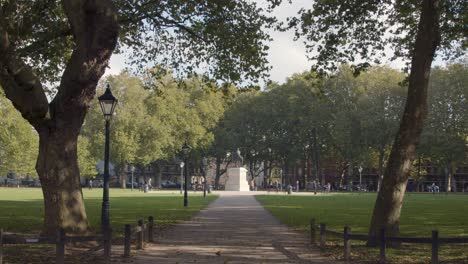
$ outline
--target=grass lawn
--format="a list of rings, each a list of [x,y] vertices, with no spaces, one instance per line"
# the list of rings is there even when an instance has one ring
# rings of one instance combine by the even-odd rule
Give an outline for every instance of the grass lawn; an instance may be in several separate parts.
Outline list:
[[[202,195],[189,193],[189,208],[183,208],[183,196],[176,191],[172,194],[156,193],[144,193],[137,190],[132,191],[125,189],[110,189],[110,209],[111,225],[114,231],[121,234],[125,224],[136,225],[137,219],[153,216],[155,220],[156,225],[162,227],[184,220],[190,219],[192,215],[196,213],[207,205],[217,197],[211,194],[204,199]],[[41,188],[0,188],[0,228],[10,232],[33,233],[40,233],[43,222],[43,198]],[[87,214],[92,229],[99,230],[101,213],[102,193],[102,189],[92,189],[94,190],[83,189]]]
[[[113,236],[123,236],[124,224],[136,225],[138,219],[153,216],[157,228],[162,228],[180,221],[187,220],[211,202],[216,199],[216,195],[210,195],[205,198],[199,193],[195,194],[189,193],[189,208],[183,208],[183,196],[176,190],[173,194],[163,193],[146,193],[122,189],[110,189],[110,209],[111,225],[114,231]],[[43,223],[43,198],[41,188],[0,188],[0,227],[9,232],[36,234],[40,233]],[[11,245],[5,247],[4,263],[55,263],[55,247],[51,245]],[[94,231],[99,230],[100,223],[102,196],[102,189],[83,189],[87,214],[91,227]],[[66,257],[66,263],[85,263],[90,262],[101,263],[89,254],[73,254]]]
[[[309,230],[309,222],[311,218],[315,218],[317,223],[326,223],[328,229],[342,232],[345,225],[351,226],[353,233],[367,234],[376,195],[371,193],[355,194],[344,193],[327,195],[307,196],[263,195],[255,196],[268,210],[283,223],[300,230]],[[447,237],[468,236],[468,195],[422,194],[407,194],[402,211],[400,227],[402,236],[408,236],[431,237],[431,230],[438,229],[440,237]],[[400,249],[390,249],[388,253],[393,263],[430,263],[430,245],[403,244]],[[441,247],[440,257],[443,263],[468,263],[468,245],[458,244],[456,245],[445,245]],[[371,263],[376,261],[378,254],[378,250],[366,248],[362,242],[353,241],[352,257],[359,262]],[[342,251],[340,240],[328,238],[330,240],[324,252],[338,258],[341,257]]]

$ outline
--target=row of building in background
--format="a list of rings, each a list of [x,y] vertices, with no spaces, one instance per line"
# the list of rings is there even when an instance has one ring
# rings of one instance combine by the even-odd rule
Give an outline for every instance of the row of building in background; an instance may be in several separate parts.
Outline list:
[[[271,170],[267,169],[267,176],[262,163],[257,168],[256,176],[253,180],[255,186],[259,189],[277,186],[284,189],[287,185],[298,186],[302,190],[324,189],[330,184],[331,191],[376,191],[378,187],[378,171],[374,168],[363,168],[360,172],[358,167],[344,169],[333,163],[324,164],[318,171],[312,166],[305,162],[299,162],[289,167],[274,165]],[[179,188],[182,181],[182,173],[180,163],[176,162],[164,162],[158,166],[136,167],[133,172],[129,169],[125,170],[120,176],[115,173],[114,166],[110,163],[111,186],[131,188],[133,175],[133,187],[139,187],[151,180],[152,188]],[[450,178],[447,170],[425,162],[419,169],[424,175],[419,175],[419,179],[411,178],[408,182],[407,191],[417,191],[421,192],[430,191],[430,187],[434,184],[438,186],[441,192],[449,191],[460,192],[468,192],[468,166],[461,166],[453,169]],[[17,186],[40,187],[40,180],[26,175],[16,175],[11,173],[0,177],[0,186],[7,186],[12,187]],[[189,167],[189,185],[201,185],[204,181],[201,168]],[[216,167],[214,162],[209,163],[206,176],[207,184],[215,186]],[[94,187],[102,187],[103,163],[99,162],[97,166],[98,175],[92,179]],[[223,189],[228,176],[224,174],[220,177],[218,189]],[[81,180],[82,186],[89,186],[89,179],[82,176]],[[252,180],[249,173],[247,179]]]

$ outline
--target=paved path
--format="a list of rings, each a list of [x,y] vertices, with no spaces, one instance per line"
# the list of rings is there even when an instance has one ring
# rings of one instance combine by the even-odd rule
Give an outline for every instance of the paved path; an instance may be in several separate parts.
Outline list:
[[[256,201],[251,193],[244,193],[222,192],[220,197],[197,215],[190,221],[178,224],[158,235],[156,244],[149,244],[144,251],[140,251],[128,262],[135,263],[227,263],[231,264],[240,263],[332,263],[326,258],[320,256],[318,250],[309,246],[309,240],[305,234],[292,231],[280,223]]]

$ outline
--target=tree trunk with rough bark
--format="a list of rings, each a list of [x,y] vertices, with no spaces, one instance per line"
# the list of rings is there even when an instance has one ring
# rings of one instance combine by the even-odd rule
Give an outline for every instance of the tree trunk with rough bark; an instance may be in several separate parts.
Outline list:
[[[40,81],[33,71],[16,52],[15,43],[10,43],[8,34],[0,24],[0,84],[5,91],[5,95],[38,132],[39,136],[39,154],[36,167],[41,183],[44,196],[44,235],[55,235],[57,228],[65,228],[66,232],[83,233],[88,232],[88,223],[81,190],[79,170],[77,160],[77,139],[90,103],[94,99],[97,83],[103,74],[117,42],[118,32],[117,18],[115,8],[110,0],[63,0],[63,7],[69,22],[75,43],[75,47],[65,67],[57,93],[52,102],[48,102]]]
[[[399,231],[400,215],[407,182],[411,166],[415,156],[416,146],[418,145],[423,126],[424,121],[427,114],[427,91],[429,78],[431,67],[435,52],[440,40],[439,27],[439,0],[423,0],[417,34],[412,57],[411,70],[409,77],[408,95],[399,130],[393,145],[385,172],[381,188],[378,194],[375,204],[369,231],[369,235],[377,237],[381,228],[385,228],[385,234],[389,236],[399,236]],[[377,246],[377,240],[371,238],[368,242],[368,246]]]

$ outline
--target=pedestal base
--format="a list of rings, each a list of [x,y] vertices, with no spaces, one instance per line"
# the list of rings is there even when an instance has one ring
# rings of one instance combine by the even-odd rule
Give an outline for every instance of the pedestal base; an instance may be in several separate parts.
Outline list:
[[[225,186],[225,190],[228,191],[249,191],[249,187],[247,179],[247,170],[244,168],[228,168],[227,173],[228,179]]]

